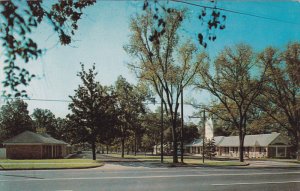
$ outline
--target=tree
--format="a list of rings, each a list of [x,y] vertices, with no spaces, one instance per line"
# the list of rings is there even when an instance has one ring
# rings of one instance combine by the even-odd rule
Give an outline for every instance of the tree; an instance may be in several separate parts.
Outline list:
[[[77,22],[81,19],[83,9],[95,3],[95,0],[74,1],[70,0],[59,1],[47,6],[40,1],[17,1],[0,1],[1,13],[1,26],[0,39],[2,42],[4,61],[4,70],[5,74],[4,87],[10,87],[11,93],[4,92],[8,96],[22,97],[27,96],[25,89],[21,91],[17,88],[21,85],[27,86],[34,76],[29,73],[29,71],[24,68],[19,67],[17,63],[18,62],[22,61],[26,63],[41,56],[43,54],[42,49],[39,48],[37,44],[32,38],[31,32],[44,22],[48,22],[56,33],[58,34],[60,43],[63,45],[67,45],[71,43],[71,38],[75,33],[78,28]]]
[[[29,115],[29,112],[27,108],[29,106],[25,102],[19,99],[17,99],[8,102],[0,108],[0,140],[3,141],[27,130],[34,131],[32,120]]]
[[[135,107],[131,114],[132,114],[133,119],[131,120],[132,122],[133,132],[134,136],[133,147],[134,155],[136,155],[137,151],[141,147],[141,143],[142,137],[145,131],[145,130],[142,125],[143,115],[145,115],[147,110],[145,102],[146,100],[149,96],[149,91],[148,87],[145,84],[141,83],[136,84],[138,85],[133,86],[132,98],[131,99],[131,104],[135,106]]]
[[[128,66],[136,73],[138,78],[142,81],[149,84],[160,97],[164,105],[166,112],[170,117],[172,125],[173,149],[174,149],[173,162],[178,163],[177,150],[177,135],[176,133],[179,103],[179,99],[181,94],[181,90],[190,84],[203,59],[205,58],[204,54],[198,54],[198,51],[195,45],[189,41],[181,42],[178,33],[178,31],[185,16],[185,11],[179,10],[174,10],[166,15],[160,25],[164,26],[164,31],[156,35],[151,33],[156,29],[154,15],[151,11],[147,11],[146,14],[137,16],[131,20],[130,28],[131,32],[130,40],[129,44],[125,47],[126,52],[137,60]]]
[[[57,119],[56,117],[56,138],[60,140],[62,140],[68,143],[72,144],[73,143],[72,139],[73,140],[72,134],[68,131],[69,129],[68,124],[69,126],[67,118],[62,118],[58,117]]]
[[[138,87],[136,87],[126,81],[126,79],[121,76],[119,76],[115,84],[115,88],[117,96],[118,113],[119,125],[119,131],[121,134],[120,138],[121,140],[122,159],[124,156],[125,140],[133,133],[134,135],[135,149],[136,147],[136,140],[137,134],[140,128],[140,124],[139,119],[140,114],[145,112],[145,107],[143,103],[145,99],[146,95],[140,91],[139,91]]]
[[[232,130],[232,124],[230,122],[222,120],[221,118],[217,118],[213,120],[214,127],[213,125],[214,131],[214,136],[227,136],[234,135],[236,134],[235,129],[234,127]],[[218,114],[221,115],[223,114]]]
[[[86,142],[82,139],[82,136],[79,136],[81,132],[82,133],[86,133],[81,129],[83,128],[79,128],[79,126],[77,123],[77,121],[72,119],[73,118],[72,114],[68,115],[67,116],[67,117],[63,119],[58,119],[58,128],[61,136],[60,140],[61,139],[67,142],[67,143],[74,144],[82,143]]]
[[[32,116],[35,128],[37,132],[41,132],[46,133],[53,137],[58,138],[59,135],[57,131],[57,122],[55,116],[50,110],[46,109],[35,108],[32,114]]]
[[[65,0],[56,2],[44,3],[41,1],[25,1],[18,0],[14,1],[0,1],[2,21],[0,36],[4,51],[5,74],[4,87],[9,87],[11,91],[2,91],[8,96],[21,97],[27,97],[26,91],[19,89],[20,85],[27,86],[35,75],[30,73],[27,69],[18,65],[19,60],[28,63],[32,60],[36,59],[42,55],[43,51],[32,37],[32,32],[38,28],[43,23],[48,23],[58,35],[60,44],[67,45],[72,42],[72,37],[78,29],[78,22],[82,17],[84,9],[95,4],[96,0]],[[203,47],[207,46],[206,40],[215,41],[216,37],[215,31],[225,29],[225,24],[226,16],[221,13],[221,9],[217,8],[217,1],[209,1],[213,4],[210,6],[202,6],[197,17],[200,21],[199,25],[205,25],[207,33],[198,32],[198,41]],[[162,2],[145,0],[143,10],[155,10],[155,15],[154,19],[160,30],[154,30],[152,34],[158,37],[164,33],[164,26],[161,22],[167,22],[160,15],[171,13],[175,10],[170,6],[161,5]],[[180,2],[172,1],[176,3],[192,4],[185,2]],[[176,18],[180,21],[182,18]]]
[[[158,153],[158,149],[157,147],[159,143],[160,139],[160,133],[161,123],[160,118],[161,114],[160,113],[160,109],[156,109],[158,110],[155,112],[147,112],[144,116],[143,114],[142,123],[142,127],[143,127],[145,131],[143,135],[142,141],[142,145],[146,152],[150,150],[153,151],[153,146],[155,146],[156,153]],[[165,130],[167,128],[167,124],[165,124],[164,126]]]
[[[211,160],[213,156],[214,157],[217,153],[216,154],[216,149],[215,140],[213,139],[209,140],[206,140],[205,143],[205,147],[203,148],[205,148],[204,152],[207,157]]]
[[[188,143],[200,137],[199,130],[198,131],[197,125],[193,124],[185,124],[183,130],[183,141],[184,143]],[[165,126],[168,128],[165,131],[165,138],[166,142],[172,142],[172,126],[169,124]],[[180,140],[180,130],[181,129],[177,128],[177,140]],[[180,117],[177,122],[179,127],[180,123]]]
[[[184,126],[183,135],[183,141],[187,143],[191,142],[191,141],[200,137],[199,131],[197,127],[197,125],[193,124],[188,124]]]
[[[248,118],[247,123],[247,134],[251,135],[256,134],[261,134],[275,132],[273,131],[279,132],[280,129],[277,124],[273,124],[275,123],[258,107],[256,103],[261,100],[261,95],[259,95],[255,102],[249,109],[249,111],[247,117]],[[226,121],[222,119],[226,119],[231,116],[230,115],[225,109],[219,109],[224,107],[219,103],[215,103],[211,105],[209,110],[213,113],[214,113],[214,116],[222,116],[221,118],[219,117],[214,117],[214,135],[217,136],[234,136],[238,135],[238,129],[235,128],[230,121]]]
[[[109,123],[109,127],[104,130],[106,131],[102,131],[101,135],[101,139],[98,141],[102,144],[105,145],[106,149],[106,153],[108,154],[109,147],[115,144],[116,139],[120,136],[120,133],[118,127],[119,124],[117,119],[117,115],[116,111],[113,111],[112,113],[112,117],[110,122]]]
[[[82,71],[77,74],[81,79],[83,84],[79,86],[77,90],[75,90],[75,95],[69,97],[72,99],[72,103],[69,104],[69,108],[72,113],[67,116],[69,120],[73,121],[73,130],[76,134],[79,142],[87,142],[91,144],[92,148],[93,160],[96,160],[96,143],[103,138],[106,128],[110,128],[111,121],[114,120],[113,115],[114,117],[115,101],[114,96],[112,91],[110,91],[108,87],[103,86],[95,79],[97,74],[95,71],[95,65],[87,71],[85,71],[83,63],[82,65],[81,63]]]
[[[269,65],[267,72],[268,76],[268,80],[265,86],[265,90],[262,95],[260,100],[258,103],[259,107],[269,116],[269,120],[280,125],[282,127],[287,130],[292,137],[292,142],[295,151],[298,151],[298,158],[300,161],[300,148],[299,144],[300,140],[300,79],[299,75],[300,71],[300,44],[297,42],[288,44],[286,49],[280,52],[280,51],[276,49],[271,47],[264,50],[259,56],[259,61],[264,65]]]
[[[249,113],[254,102],[261,93],[263,89],[263,84],[266,80],[266,67],[259,67],[255,59],[255,55],[252,50],[248,45],[240,44],[230,48],[226,48],[220,53],[212,64],[213,70],[208,63],[202,66],[198,71],[198,73],[201,77],[201,81],[195,83],[199,89],[204,89],[208,91],[217,98],[221,107],[216,109],[228,111],[227,115],[218,115],[218,112],[210,111],[215,114],[220,118],[231,123],[233,127],[237,130],[239,138],[239,159],[242,163],[244,160],[243,156],[244,140],[247,130],[247,125],[249,118]]]
[[[143,10],[147,11],[149,10],[154,12],[154,21],[156,21],[157,29],[152,31],[152,35],[159,39],[164,32],[166,26],[162,23],[168,22],[163,15],[172,13],[177,10],[172,5],[171,7],[171,2],[183,5],[195,6],[200,7],[199,12],[196,16],[199,21],[199,25],[205,26],[206,30],[198,33],[198,39],[199,44],[206,48],[207,46],[207,40],[211,41],[215,41],[217,39],[216,32],[217,30],[221,30],[225,29],[226,15],[222,14],[221,9],[217,7],[217,0],[211,0],[208,2],[212,6],[206,5],[206,6],[195,4],[191,2],[171,0],[166,2],[165,4],[160,1],[155,0],[153,3],[149,0],[144,0]],[[176,18],[180,21],[182,18]]]

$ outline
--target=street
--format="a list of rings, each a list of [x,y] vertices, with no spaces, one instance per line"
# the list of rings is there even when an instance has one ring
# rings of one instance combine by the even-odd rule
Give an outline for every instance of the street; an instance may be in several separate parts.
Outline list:
[[[236,191],[241,190],[245,191],[249,190],[270,191],[296,191],[300,190],[300,168],[296,167],[292,168],[260,168],[238,167],[227,168],[205,167],[189,167],[165,168],[133,162],[131,163],[108,163],[102,167],[93,169],[71,170],[63,170],[15,171],[0,171],[0,190],[7,191],[84,191],[107,190],[111,191],[124,190],[132,191],[135,190],[162,190],[183,191],[193,190],[216,191]]]

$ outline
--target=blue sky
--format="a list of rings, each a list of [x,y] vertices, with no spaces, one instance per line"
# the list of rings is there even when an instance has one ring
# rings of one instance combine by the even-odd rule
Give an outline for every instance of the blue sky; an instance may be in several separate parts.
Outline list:
[[[80,62],[84,63],[88,69],[95,62],[98,73],[98,79],[102,84],[109,85],[113,84],[119,75],[124,76],[130,83],[136,83],[135,75],[129,71],[126,65],[130,60],[123,49],[123,47],[128,41],[129,30],[128,28],[130,17],[136,13],[141,11],[142,2],[126,1],[98,1],[95,5],[85,10],[85,14],[79,25],[79,29],[74,37],[75,41],[69,46],[62,46],[57,44],[58,39],[57,36],[47,24],[43,24],[36,32],[32,34],[39,44],[41,48],[47,49],[46,53],[38,60],[31,63],[26,66],[30,71],[37,74],[38,78],[34,80],[27,89],[28,93],[31,98],[45,99],[54,99],[67,100],[69,95],[73,95],[80,81],[76,75],[80,68]],[[250,44],[256,50],[261,50],[268,46],[274,46],[278,48],[283,48],[289,41],[300,41],[300,3],[293,1],[284,1],[280,2],[274,1],[221,1],[217,6],[228,9],[272,18],[283,21],[281,22],[225,12],[222,12],[227,16],[226,29],[217,33],[217,40],[209,45],[206,51],[212,56],[214,56],[225,47],[241,42]],[[27,101],[30,112],[37,107],[51,110],[56,116],[63,117],[68,113],[68,103],[58,102],[49,102]],[[190,23],[186,23],[185,29],[190,36],[196,41],[196,31],[202,28],[195,18],[200,9],[195,7],[187,6],[190,10],[191,16]],[[189,95],[193,95],[201,102],[205,102],[210,98],[208,94],[196,92],[192,94],[189,91]],[[186,115],[192,114],[192,108],[186,108]],[[184,6],[180,4],[175,4],[178,6]],[[195,2],[199,4],[199,0]],[[187,99],[191,97],[185,96]]]

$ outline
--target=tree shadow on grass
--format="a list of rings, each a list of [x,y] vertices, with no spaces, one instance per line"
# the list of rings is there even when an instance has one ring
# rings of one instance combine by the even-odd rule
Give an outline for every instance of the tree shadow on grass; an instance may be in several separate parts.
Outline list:
[[[161,163],[155,160],[151,161],[151,160],[147,161],[121,161],[115,162],[109,161],[111,162],[104,162],[107,164],[119,165],[123,167],[133,167],[137,168],[141,167],[148,168],[166,168],[170,167],[170,163]]]

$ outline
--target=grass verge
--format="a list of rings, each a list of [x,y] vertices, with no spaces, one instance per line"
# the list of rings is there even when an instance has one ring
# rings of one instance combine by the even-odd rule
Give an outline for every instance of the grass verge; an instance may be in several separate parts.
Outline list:
[[[103,165],[103,163],[102,162],[97,160],[95,161],[88,159],[56,159],[36,160],[12,160],[6,159],[4,160],[0,160],[0,170],[25,170],[46,169],[69,169],[88,168],[99,167]]]
[[[193,158],[189,158],[189,156],[185,156],[184,159],[184,163],[173,164],[172,161],[172,156],[164,156],[164,163],[165,163],[171,166],[195,166],[193,165],[202,166],[244,166],[248,165],[248,164],[244,162],[240,162],[235,160],[224,161],[212,160],[205,159],[205,163],[202,163],[202,158],[197,159]],[[127,159],[136,159],[137,161],[146,162],[160,162],[160,156],[136,155],[138,156],[130,155],[125,155],[124,158]],[[120,158],[121,160],[121,156],[118,154],[109,154],[107,155],[116,158]],[[180,160],[180,156],[178,159]]]
[[[208,166],[244,166],[248,165],[248,164],[244,162],[234,161],[225,161],[209,160],[205,160],[204,164],[203,162],[202,164],[202,159],[198,160],[200,159],[188,159],[184,160],[185,164],[189,165],[193,165]]]

